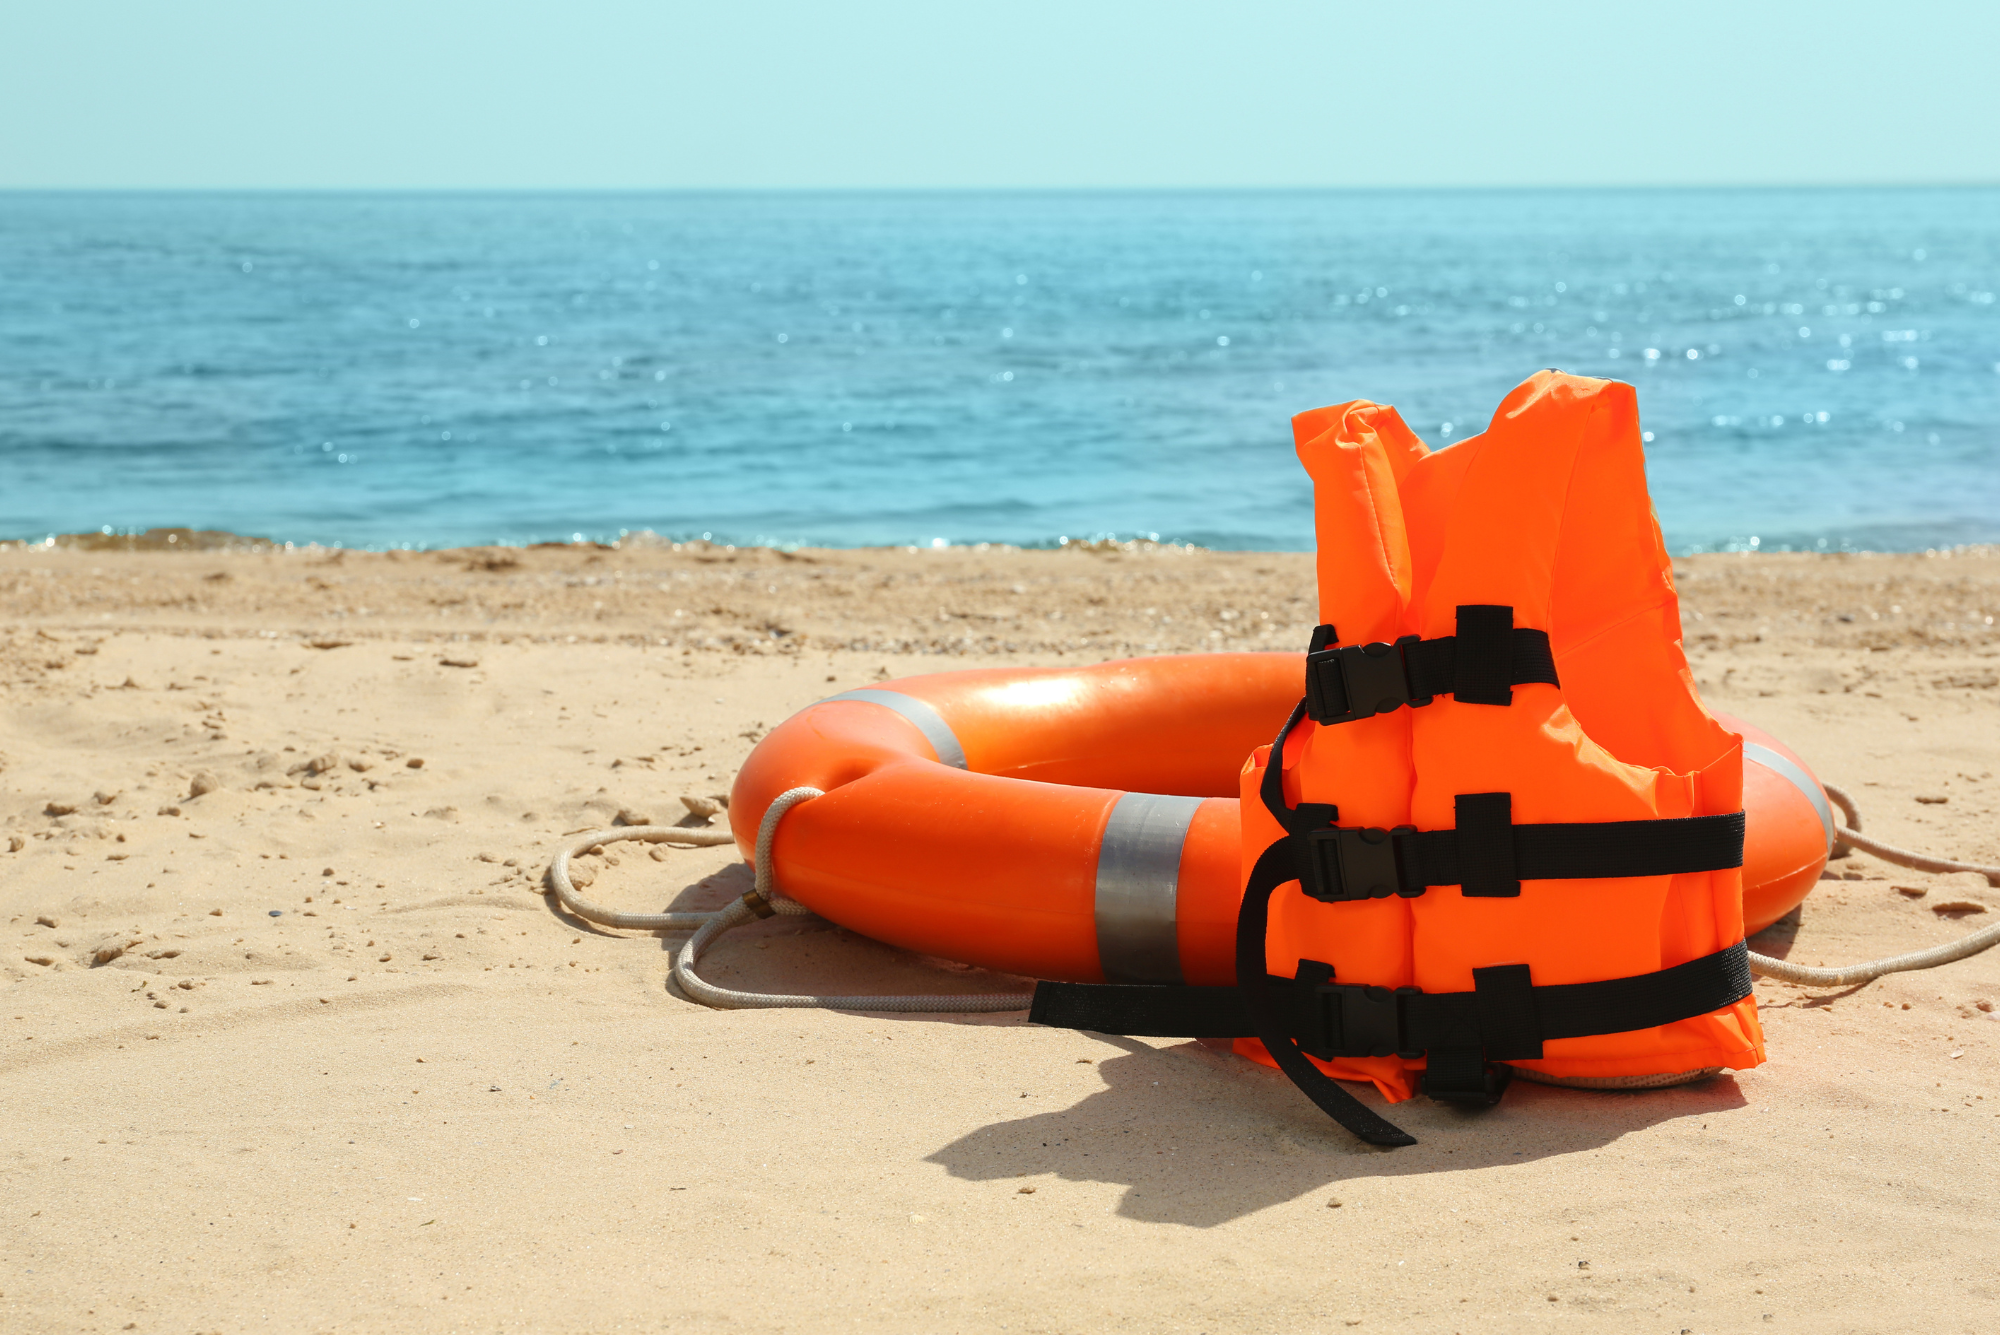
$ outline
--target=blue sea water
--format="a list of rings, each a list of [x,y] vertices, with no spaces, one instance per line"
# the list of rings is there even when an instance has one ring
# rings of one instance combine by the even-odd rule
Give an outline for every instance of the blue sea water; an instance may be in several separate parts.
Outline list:
[[[1305,548],[1311,541],[1309,490],[1291,450],[1289,416],[1359,396],[1395,404],[1433,445],[1478,432],[1507,388],[1546,365],[1637,385],[1656,506],[1674,548],[1912,549],[2000,538],[2000,189],[1789,191],[404,195],[0,194],[0,537],[175,525],[357,546],[523,542],[646,530],[740,543],[861,545],[1146,536],[1227,548]]]

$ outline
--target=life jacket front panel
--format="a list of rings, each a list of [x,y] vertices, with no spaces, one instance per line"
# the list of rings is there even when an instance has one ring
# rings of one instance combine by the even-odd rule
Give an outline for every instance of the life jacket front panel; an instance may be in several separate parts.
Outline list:
[[[1462,796],[1504,793],[1513,825],[1664,820],[1741,811],[1741,745],[1702,708],[1682,655],[1669,565],[1647,497],[1631,387],[1546,372],[1510,393],[1485,434],[1428,454],[1389,409],[1355,403],[1300,419],[1300,455],[1314,478],[1322,615],[1344,644],[1453,636],[1464,608],[1510,608],[1513,627],[1546,631],[1561,685],[1532,680],[1513,686],[1508,705],[1463,701],[1450,694],[1374,717],[1294,727],[1284,754],[1286,803],[1336,803],[1339,825],[1453,830]],[[1332,964],[1336,980],[1459,994],[1475,989],[1474,969],[1526,964],[1536,987],[1641,976],[1723,950],[1741,939],[1740,870],[1669,875],[1523,880],[1513,897],[1465,896],[1461,887],[1433,886],[1415,897],[1321,903],[1294,881],[1272,895],[1266,965],[1286,977],[1305,959]],[[1720,1011],[1648,1030],[1549,1040],[1540,1059],[1515,1063],[1559,1076],[1649,1075],[1762,1061],[1753,1002],[1746,998]],[[1254,755],[1244,785],[1245,872],[1284,829],[1260,807]]]

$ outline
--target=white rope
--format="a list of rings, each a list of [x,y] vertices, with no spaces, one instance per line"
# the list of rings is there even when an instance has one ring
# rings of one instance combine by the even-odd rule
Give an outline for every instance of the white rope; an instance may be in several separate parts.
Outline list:
[[[1751,952],[1749,959],[1751,971],[1756,975],[1807,986],[1848,986],[1866,983],[1889,973],[1938,967],[1984,951],[2000,943],[2000,922],[1949,943],[1902,955],[1835,968],[1811,968]],[[1861,822],[1857,804],[1847,792],[1830,785],[1821,785],[1829,798],[1840,808],[1847,823],[1834,831],[1838,842],[1896,865],[1929,872],[1974,872],[1985,876],[1989,885],[2000,886],[2000,868],[1939,859],[1876,841],[1858,833]]]
[[[694,933],[675,953],[671,976],[688,997],[717,1009],[812,1008],[905,1013],[983,1013],[1024,1010],[1028,999],[1021,994],[833,996],[752,992],[721,987],[703,980],[694,970],[701,957],[724,933],[758,918],[776,916],[814,917],[808,908],[782,895],[775,883],[772,850],[779,822],[792,807],[823,795],[822,790],[802,786],[780,794],[764,812],[757,838],[754,889],[720,912],[633,914],[609,910],[580,897],[570,875],[570,859],[619,840],[712,847],[733,841],[730,832],[698,828],[642,826],[587,832],[576,836],[558,850],[550,866],[549,879],[560,902],[578,917],[606,926],[631,930]],[[2000,944],[2000,921],[1952,942],[1897,956],[1833,968],[1813,968],[1750,951],[1748,958],[1752,974],[1806,986],[1829,987],[1860,985],[1890,973],[1933,968],[1972,956]],[[1977,872],[2000,887],[2000,868],[1941,859],[1884,844],[1859,834],[1860,815],[1852,796],[1837,787],[1822,786],[1847,821],[1834,832],[1837,841],[1897,865],[1930,872]]]
[[[1847,986],[1869,982],[1889,973],[1933,968],[1978,954],[2000,943],[2000,923],[1995,923],[1950,943],[1920,951],[1838,968],[1811,968],[1751,952],[1749,958],[1751,972],[1756,975],[1807,986]]]
[[[1938,858],[1889,845],[1860,834],[1861,822],[1858,809],[1851,795],[1831,785],[1822,785],[1823,790],[1841,810],[1846,820],[1845,826],[1836,829],[1836,838],[1840,843],[1870,854],[1882,860],[1912,869],[1936,873],[1973,872],[1985,877],[1989,886],[2000,887],[2000,867],[1966,863]]]
[[[718,913],[624,914],[603,908],[578,896],[569,873],[570,858],[620,839],[707,846],[732,842],[730,832],[694,828],[642,826],[592,832],[577,836],[559,850],[550,867],[550,880],[559,900],[573,913],[592,922],[627,929],[694,933],[675,953],[671,972],[675,982],[688,997],[707,1006],[726,1009],[807,1008],[906,1013],[982,1013],[1027,1010],[1028,997],[1019,993],[1002,994],[834,996],[748,992],[716,986],[700,978],[693,968],[706,950],[725,933],[748,922],[771,916],[816,917],[808,908],[778,891],[773,870],[773,846],[779,822],[793,806],[823,795],[822,790],[799,786],[779,795],[765,811],[756,840],[755,888]]]
[[[587,832],[574,837],[557,851],[549,870],[549,880],[560,902],[578,917],[610,927],[646,931],[694,931],[714,916],[708,913],[627,914],[607,909],[583,899],[577,892],[570,876],[570,858],[600,849],[604,844],[626,840],[694,846],[711,846],[732,843],[733,835],[726,830],[649,826],[634,826]]]

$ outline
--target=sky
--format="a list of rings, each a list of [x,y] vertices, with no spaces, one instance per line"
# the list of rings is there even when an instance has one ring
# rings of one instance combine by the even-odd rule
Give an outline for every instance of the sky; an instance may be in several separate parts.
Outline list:
[[[860,0],[683,4],[668,0],[278,0],[0,0],[0,188],[422,189],[1387,187],[2000,183],[2000,6],[1955,0],[1618,3],[1372,3]]]

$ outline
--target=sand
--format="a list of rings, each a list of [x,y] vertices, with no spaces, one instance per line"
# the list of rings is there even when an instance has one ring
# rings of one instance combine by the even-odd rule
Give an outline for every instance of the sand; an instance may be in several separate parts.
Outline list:
[[[1771,1061],[1698,1087],[1605,1095],[1517,1084],[1499,1108],[1474,1116],[1418,1100],[1394,1113],[1423,1143],[1386,1153],[1347,1139],[1280,1078],[1211,1045],[1037,1030],[1015,1015],[949,1019],[812,1012],[711,1013],[674,995],[659,938],[596,930],[553,912],[540,880],[559,836],[628,815],[678,819],[681,795],[720,792],[760,732],[819,695],[917,671],[1230,647],[1297,647],[1313,617],[1309,557],[1172,550],[769,552],[657,544],[413,555],[203,548],[194,535],[163,552],[37,546],[0,552],[0,1329],[24,1331],[1430,1331],[1986,1331],[1999,1327],[2000,954],[1832,993],[1759,983]],[[1952,856],[2000,863],[2000,555],[1707,557],[1680,563],[1689,639],[1706,698],[1772,730],[1861,800],[1871,833]],[[1919,876],[1855,856],[1756,948],[1827,964],[1931,945],[1977,926],[2000,896],[1974,876]],[[904,955],[828,926],[778,920],[719,945],[709,976],[742,986],[835,991],[989,990],[1011,981]],[[626,844],[592,860],[592,897],[635,910],[724,903],[748,882],[729,848],[660,853]]]

